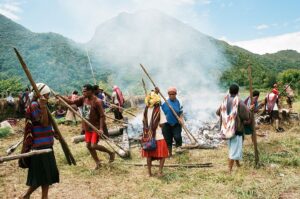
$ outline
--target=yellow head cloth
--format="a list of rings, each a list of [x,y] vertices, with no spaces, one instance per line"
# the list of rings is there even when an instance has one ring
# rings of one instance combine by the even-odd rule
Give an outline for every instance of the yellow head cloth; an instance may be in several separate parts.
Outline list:
[[[145,102],[146,106],[151,108],[155,105],[160,103],[161,101],[159,95],[152,91],[152,92],[147,95],[145,99]]]

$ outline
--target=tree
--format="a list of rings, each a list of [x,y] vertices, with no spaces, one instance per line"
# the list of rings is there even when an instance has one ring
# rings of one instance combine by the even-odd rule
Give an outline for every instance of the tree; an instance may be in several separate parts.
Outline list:
[[[291,83],[291,88],[296,89],[297,89],[299,94],[300,89],[300,70],[296,69],[287,69],[289,70],[284,70],[284,71],[278,74],[277,78],[278,82],[282,82],[283,85]]]
[[[24,87],[21,82],[21,78],[14,76],[9,78],[3,79],[1,77],[0,84],[0,93],[7,93],[5,92],[9,91],[14,94],[20,92],[18,91],[22,91],[24,88]]]

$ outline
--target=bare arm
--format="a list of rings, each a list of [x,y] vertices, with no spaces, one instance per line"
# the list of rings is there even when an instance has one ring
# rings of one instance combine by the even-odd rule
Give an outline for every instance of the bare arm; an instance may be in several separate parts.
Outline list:
[[[49,124],[49,118],[47,110],[47,105],[42,103],[41,104],[41,100],[40,103],[41,117],[40,121],[43,127],[44,126],[48,126]]]
[[[220,107],[219,107],[216,112],[216,115],[219,116],[220,116]]]
[[[239,113],[239,117],[244,121],[249,120],[250,118],[250,112],[247,106],[241,101],[239,103],[239,110],[240,108]]]
[[[34,121],[38,121],[40,122],[42,126],[48,126],[49,124],[49,117],[47,111],[47,100],[45,99],[39,99],[39,102],[34,102],[30,105],[32,116]]]
[[[103,132],[105,121],[105,116],[103,107],[103,103],[102,100],[97,100],[96,106],[97,104],[97,109],[99,112],[100,116],[99,120],[100,118],[100,128],[99,130]]]
[[[73,105],[74,104],[79,107],[83,105],[84,99],[84,97],[82,96],[74,100],[72,100],[66,97],[62,96],[59,97],[63,98],[63,100],[67,102],[69,105]]]

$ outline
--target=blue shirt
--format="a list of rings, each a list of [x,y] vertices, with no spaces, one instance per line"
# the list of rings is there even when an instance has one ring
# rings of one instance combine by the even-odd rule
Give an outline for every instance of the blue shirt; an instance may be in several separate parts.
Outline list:
[[[174,115],[172,111],[165,102],[165,103],[162,104],[162,109],[164,112],[166,116],[167,120],[168,123],[173,126],[174,125],[178,123],[178,121]],[[173,101],[169,99],[167,100],[171,107],[174,109],[178,116],[180,116],[182,113],[182,108],[179,101],[177,100],[179,99],[176,99]]]
[[[104,109],[107,108],[108,108],[108,107],[105,101],[104,100],[104,94],[102,93],[98,93],[96,96],[100,99],[102,100],[103,107]]]
[[[96,96],[100,99],[103,100],[104,99],[104,95],[102,93],[98,93]]]

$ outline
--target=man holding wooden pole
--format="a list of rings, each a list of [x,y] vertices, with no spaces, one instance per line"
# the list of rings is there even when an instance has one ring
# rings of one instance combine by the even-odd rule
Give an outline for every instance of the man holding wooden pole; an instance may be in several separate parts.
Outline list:
[[[182,134],[182,129],[181,125],[183,122],[183,116],[182,107],[179,101],[176,96],[177,94],[177,90],[175,87],[171,87],[168,89],[168,93],[169,99],[167,99],[167,101],[172,108],[173,108],[176,113],[178,117],[178,120],[175,116],[169,107],[166,103],[166,102],[162,104],[162,109],[165,115],[166,115],[167,121],[163,127],[163,134],[168,146],[169,154],[169,156],[172,156],[172,148],[173,140],[174,138],[176,148],[178,148],[182,146],[182,137],[181,132]],[[156,90],[160,90],[157,87]]]
[[[59,96],[69,104],[75,104],[78,106],[82,106],[82,114],[83,118],[87,119],[93,126],[100,130],[100,133],[104,133],[104,129],[106,128],[105,117],[102,101],[95,96],[93,86],[89,84],[83,85],[83,96],[73,101],[65,97]],[[109,150],[105,147],[97,144],[99,140],[100,136],[97,132],[92,129],[82,120],[82,126],[85,133],[85,137],[86,145],[96,164],[95,170],[101,166],[101,162],[97,155],[97,150],[103,152],[107,153],[109,156],[109,162],[113,162],[115,158],[115,154]]]
[[[165,103],[164,103],[170,110],[173,114],[173,115],[176,119],[180,125],[183,129],[187,136],[190,140],[193,145],[197,145],[198,141],[197,140],[190,132],[187,128],[184,123],[183,117],[180,118],[178,115],[178,114],[170,104],[167,99],[163,96],[159,89],[154,82],[148,73],[145,68],[141,63],[140,65],[142,69],[145,73],[153,85],[156,89],[156,92],[160,94],[160,96],[164,99]],[[181,116],[183,115],[181,114],[180,114]],[[176,92],[177,94],[177,89]],[[165,139],[167,140],[166,137]],[[169,144],[168,145],[169,147]]]

